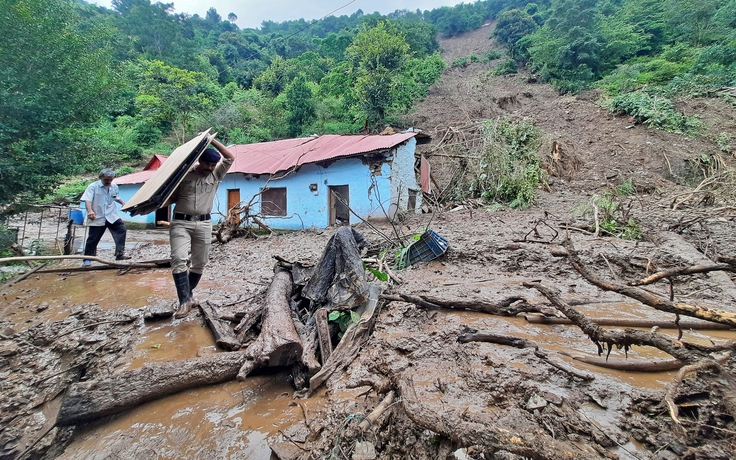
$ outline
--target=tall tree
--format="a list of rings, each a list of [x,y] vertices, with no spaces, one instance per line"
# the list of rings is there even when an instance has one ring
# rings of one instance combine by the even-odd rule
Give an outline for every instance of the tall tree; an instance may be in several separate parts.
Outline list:
[[[508,48],[512,56],[516,57],[518,54],[517,42],[523,37],[533,32],[538,27],[531,15],[524,11],[517,9],[512,9],[499,15],[493,34],[499,42]]]
[[[355,76],[354,89],[358,103],[352,108],[356,116],[366,121],[369,125],[376,127],[384,122],[389,111],[394,103],[398,98],[396,92],[401,89],[398,81],[403,67],[409,56],[409,46],[397,27],[388,21],[384,21],[372,28],[364,27],[346,51],[347,59],[353,64],[353,72]]]
[[[193,52],[193,42],[185,38],[185,30],[180,17],[173,14],[174,3],[165,3],[157,2],[151,5],[150,0],[113,0],[112,5],[120,13],[117,17],[117,27],[129,39],[133,52],[131,57],[134,59],[142,55],[145,59],[160,60],[167,64],[186,68],[187,65],[191,65],[191,56]]]
[[[189,71],[168,66],[159,61],[141,61],[140,66],[140,72],[139,91],[136,97],[136,104],[140,110],[140,116],[147,117],[166,123],[174,133],[178,142],[183,143],[189,131],[190,125],[196,116],[214,107],[219,98],[219,87],[202,73]]]
[[[306,126],[314,120],[316,115],[315,106],[311,89],[307,85],[304,76],[298,75],[285,91],[286,101],[285,105],[288,112],[287,118],[288,130],[290,136],[295,137],[302,134]]]
[[[83,23],[76,2],[69,0],[8,0],[0,2],[0,16],[3,20],[4,36],[0,50],[0,81],[4,82],[0,96],[0,204],[6,204],[46,192],[59,181],[60,177],[79,171],[79,167],[90,157],[90,152],[76,151],[74,147],[81,138],[84,129],[98,120],[116,94],[116,72],[105,44],[108,33],[99,27]]]

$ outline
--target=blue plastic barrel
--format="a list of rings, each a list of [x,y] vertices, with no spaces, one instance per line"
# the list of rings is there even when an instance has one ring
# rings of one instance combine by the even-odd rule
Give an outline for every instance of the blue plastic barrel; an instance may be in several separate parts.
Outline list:
[[[78,225],[82,225],[84,221],[84,214],[82,210],[70,210],[69,213],[69,219],[73,221],[74,224]]]

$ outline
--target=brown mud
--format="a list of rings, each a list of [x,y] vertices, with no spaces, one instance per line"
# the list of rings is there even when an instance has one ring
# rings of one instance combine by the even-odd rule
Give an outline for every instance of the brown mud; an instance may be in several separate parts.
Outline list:
[[[176,295],[167,269],[146,270],[40,273],[0,290],[0,386],[0,458],[149,458],[358,459],[519,458],[729,459],[736,450],[736,366],[728,353],[717,355],[719,365],[688,371],[681,379],[676,371],[649,373],[611,370],[573,360],[574,353],[597,355],[597,346],[574,324],[531,324],[521,316],[509,318],[475,312],[422,308],[406,302],[383,302],[371,337],[355,360],[308,399],[293,390],[288,370],[259,373],[245,380],[186,391],[83,426],[54,428],[55,413],[70,382],[96,379],[148,363],[193,357],[218,352],[199,312],[183,320],[143,321],[145,307],[173,301]],[[449,251],[440,258],[395,272],[402,282],[384,291],[453,300],[495,302],[521,296],[531,305],[551,305],[545,297],[521,283],[537,280],[560,291],[561,297],[590,319],[615,317],[672,320],[675,315],[653,309],[621,295],[599,289],[581,276],[559,250],[563,239],[570,238],[585,265],[599,277],[622,282],[638,280],[661,269],[686,266],[735,254],[733,212],[714,212],[725,204],[691,202],[673,211],[670,203],[689,188],[683,185],[694,156],[715,152],[714,136],[725,131],[735,140],[734,106],[714,99],[681,101],[682,112],[702,115],[708,126],[706,134],[692,139],[635,125],[625,117],[614,116],[595,103],[599,95],[560,96],[525,73],[499,77],[488,76],[493,63],[475,63],[463,68],[448,68],[439,83],[408,119],[439,140],[452,129],[497,116],[532,120],[546,135],[542,158],[556,141],[575,167],[550,179],[530,209],[494,211],[467,205],[434,208],[432,213],[405,218],[395,230],[408,236],[430,227],[449,241]],[[334,229],[235,240],[213,247],[210,263],[195,296],[226,308],[261,301],[273,276],[274,256],[316,263]],[[592,236],[589,221],[575,214],[575,207],[629,179],[640,192],[629,203],[630,215],[642,228],[644,238],[638,241]],[[712,273],[679,277],[644,287],[656,296],[736,312],[733,276]],[[735,331],[661,329],[657,332],[688,347],[707,347],[736,340]],[[446,61],[487,50],[491,28],[442,41]],[[161,237],[129,232],[135,261],[168,258],[168,245],[158,243]],[[461,343],[458,338],[470,330],[522,338],[539,345],[537,350],[482,342]],[[656,348],[635,346],[628,350],[611,347],[610,358],[651,361],[670,357]],[[432,155],[432,144],[423,147],[442,185],[456,166],[454,160]],[[358,426],[392,389],[397,397],[365,431]],[[377,249],[384,241],[365,224],[354,225]],[[672,394],[679,409],[679,423],[674,421],[664,400]],[[395,231],[387,222],[376,224],[387,236]],[[60,264],[76,269],[79,261]],[[698,223],[683,225],[695,216]]]

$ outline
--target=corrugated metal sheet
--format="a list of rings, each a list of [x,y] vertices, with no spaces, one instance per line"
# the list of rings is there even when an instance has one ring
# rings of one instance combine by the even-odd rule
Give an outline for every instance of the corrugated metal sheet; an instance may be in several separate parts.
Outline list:
[[[236,160],[229,172],[239,172],[249,174],[272,174],[292,168],[300,165],[384,150],[392,148],[417,135],[413,132],[388,135],[325,135],[317,137],[290,139],[280,141],[252,144],[230,146],[236,156]]]
[[[214,136],[209,135],[209,129],[188,142],[176,148],[163,164],[153,172],[151,176],[121,208],[120,210],[129,212],[132,216],[150,213],[157,209],[169,198],[181,181],[186,173],[197,160]]]
[[[272,174],[282,171],[286,171],[295,166],[391,149],[416,136],[415,132],[387,135],[325,135],[316,137],[289,139],[263,143],[231,145],[229,148],[234,154],[236,158],[228,173],[237,172],[247,174]],[[143,171],[120,177],[114,181],[119,185],[141,183],[149,179],[155,171]]]
[[[424,155],[421,155],[420,164],[420,183],[422,191],[426,193],[431,193],[431,186],[430,182],[431,174],[431,166],[427,159],[426,159]]]

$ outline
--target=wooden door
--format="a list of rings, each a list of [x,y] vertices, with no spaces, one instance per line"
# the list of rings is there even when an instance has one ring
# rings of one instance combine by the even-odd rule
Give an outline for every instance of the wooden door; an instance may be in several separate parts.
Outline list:
[[[240,189],[227,189],[227,199],[228,203],[227,205],[228,213],[227,222],[230,224],[234,224],[236,225],[240,223],[239,205],[241,200],[240,199]]]

